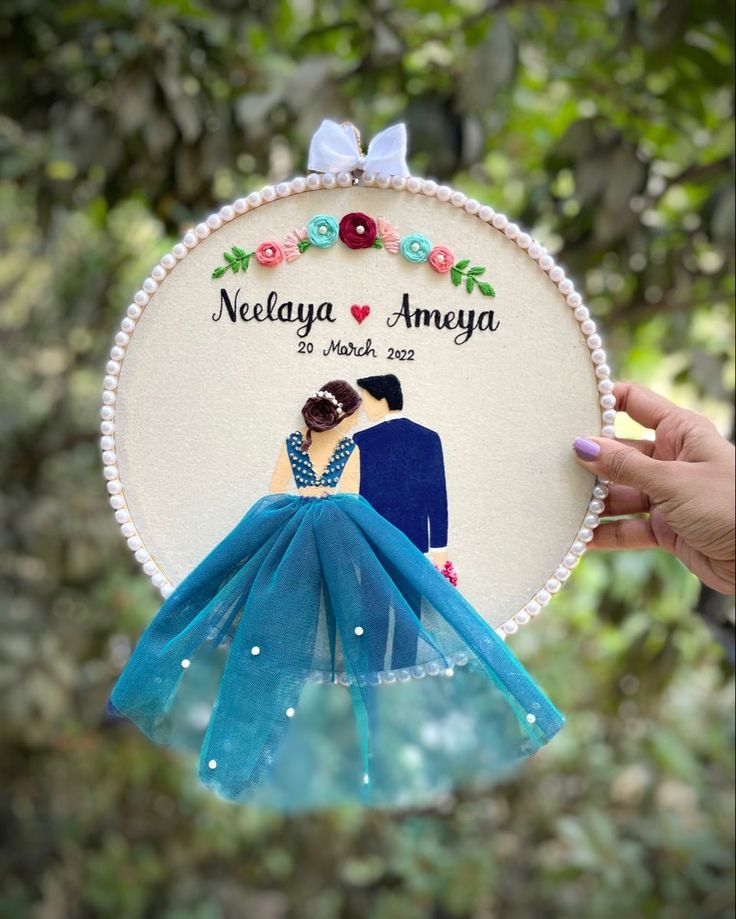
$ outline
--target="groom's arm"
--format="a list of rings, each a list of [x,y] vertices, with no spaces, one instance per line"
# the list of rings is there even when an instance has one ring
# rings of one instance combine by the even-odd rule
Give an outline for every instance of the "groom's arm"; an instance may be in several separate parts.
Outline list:
[[[428,473],[428,493],[427,497],[430,555],[446,554],[448,543],[448,505],[444,461],[442,447],[439,436],[435,434],[432,440],[432,447],[429,452]]]

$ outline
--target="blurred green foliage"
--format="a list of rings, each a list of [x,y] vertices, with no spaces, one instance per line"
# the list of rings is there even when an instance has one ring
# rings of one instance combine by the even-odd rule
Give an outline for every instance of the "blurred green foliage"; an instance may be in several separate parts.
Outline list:
[[[191,221],[255,186],[303,171],[307,141],[321,117],[351,118],[370,136],[394,118],[408,121],[414,173],[436,176],[514,215],[553,251],[559,250],[602,322],[617,376],[641,379],[710,414],[728,432],[733,391],[733,2],[680,0],[391,2],[132,0],[11,0],[0,15],[0,290],[0,470],[5,484],[0,503],[0,685],[3,690],[0,915],[44,919],[97,916],[205,919],[491,917],[726,917],[733,909],[733,677],[722,646],[733,610],[659,553],[586,558],[571,585],[538,624],[513,638],[513,646],[570,720],[559,738],[511,782],[484,796],[461,798],[444,810],[391,816],[354,810],[290,820],[221,803],[195,786],[192,765],[153,747],[131,728],[104,720],[106,695],[156,601],[119,538],[106,501],[97,455],[97,412],[102,370],[112,331],[140,278]]]

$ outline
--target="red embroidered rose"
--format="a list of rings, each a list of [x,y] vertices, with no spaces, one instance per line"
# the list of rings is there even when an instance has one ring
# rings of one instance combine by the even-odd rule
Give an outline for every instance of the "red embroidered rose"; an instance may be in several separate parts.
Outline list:
[[[367,215],[357,212],[344,215],[339,225],[339,236],[343,243],[352,249],[371,248],[376,240],[377,230],[375,221]]]
[[[442,274],[448,272],[454,263],[455,259],[451,251],[445,246],[438,245],[431,249],[428,258],[429,264],[435,271]]]
[[[266,241],[259,245],[255,252],[256,259],[261,266],[266,267],[275,267],[283,261],[284,257],[284,250],[279,242]]]

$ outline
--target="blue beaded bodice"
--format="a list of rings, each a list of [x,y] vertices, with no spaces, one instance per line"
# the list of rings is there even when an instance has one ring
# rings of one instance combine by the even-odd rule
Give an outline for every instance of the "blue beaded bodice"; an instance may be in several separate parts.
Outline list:
[[[303,435],[299,432],[294,432],[287,437],[286,441],[287,451],[297,489],[316,486],[333,488],[337,486],[343,471],[356,445],[352,438],[348,436],[342,437],[335,448],[325,468],[321,474],[317,474],[308,453],[301,449]]]

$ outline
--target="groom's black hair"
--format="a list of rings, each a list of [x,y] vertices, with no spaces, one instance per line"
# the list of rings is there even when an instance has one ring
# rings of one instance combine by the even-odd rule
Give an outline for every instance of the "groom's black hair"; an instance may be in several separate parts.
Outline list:
[[[361,388],[367,391],[370,395],[379,400],[385,398],[387,402],[389,410],[401,410],[404,404],[402,389],[399,379],[393,374],[380,375],[363,378],[357,380],[357,385]]]

